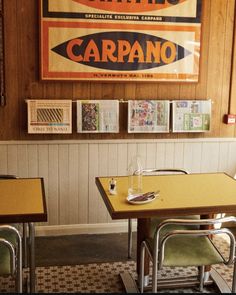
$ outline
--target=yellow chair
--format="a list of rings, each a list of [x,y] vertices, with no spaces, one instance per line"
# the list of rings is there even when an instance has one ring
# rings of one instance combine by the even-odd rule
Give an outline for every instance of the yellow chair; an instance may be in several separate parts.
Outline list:
[[[157,226],[153,235],[149,238],[143,241],[141,245],[140,264],[140,275],[139,279],[140,291],[144,292],[144,258],[146,254],[151,258],[152,264],[152,292],[156,293],[158,288],[163,288],[163,284],[166,284],[165,279],[158,279],[158,271],[167,266],[172,267],[176,266],[180,267],[197,266],[199,271],[195,282],[191,276],[191,284],[195,285],[198,284],[201,292],[203,291],[204,284],[210,282],[205,282],[204,277],[204,267],[208,265],[220,264],[221,263],[228,265],[234,263],[232,290],[234,294],[236,291],[236,281],[235,276],[236,272],[235,263],[235,238],[232,232],[228,228],[213,229],[200,229],[201,225],[213,226],[218,223],[236,222],[236,218],[231,216],[229,217],[214,219],[191,220],[181,219],[169,219],[165,220]],[[212,237],[221,233],[228,235],[230,242],[225,241],[228,247],[229,251],[228,259],[225,259],[217,248],[212,240]],[[184,281],[165,278],[168,280],[168,288],[180,286],[183,287],[187,279],[185,276]]]
[[[186,170],[177,168],[171,169],[173,168],[161,168],[159,169],[153,168],[149,169],[142,169],[142,175],[154,175],[173,174],[188,174],[188,172]],[[128,219],[128,258],[131,258],[132,254],[132,219]],[[154,220],[154,225],[155,223],[155,217],[152,221],[152,225]],[[158,220],[160,220],[159,218]],[[135,175],[135,172],[134,173]]]
[[[21,236],[18,230],[14,226],[8,225],[0,225],[0,275],[11,275],[15,280],[15,289],[16,293],[22,293],[22,279],[23,281],[22,272],[22,243]]]

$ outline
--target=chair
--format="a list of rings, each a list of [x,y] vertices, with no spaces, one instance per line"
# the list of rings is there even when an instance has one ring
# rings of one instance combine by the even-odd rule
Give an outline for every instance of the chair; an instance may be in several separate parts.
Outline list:
[[[179,168],[174,169],[170,168],[162,168],[160,169],[153,168],[149,169],[142,169],[142,174],[145,175],[151,175],[160,174],[158,175],[167,174],[188,174],[188,172],[186,170],[182,169],[177,169]],[[132,219],[128,219],[128,258],[131,258],[132,254]]]
[[[198,284],[201,292],[203,291],[204,284],[210,282],[205,282],[204,277],[204,266],[218,264],[222,263],[226,265],[234,264],[232,289],[232,293],[236,292],[236,280],[235,276],[236,272],[235,263],[235,238],[232,232],[228,228],[215,229],[211,227],[218,223],[236,222],[236,218],[232,216],[229,217],[210,219],[195,220],[177,219],[167,219],[158,225],[153,236],[143,241],[141,245],[140,264],[140,274],[139,279],[140,291],[144,292],[144,258],[146,253],[151,258],[152,264],[152,292],[156,293],[158,288],[163,287],[163,279],[158,279],[157,275],[159,270],[163,267],[169,266],[173,267],[176,266],[181,267],[194,266],[198,267],[198,279],[193,282],[194,285]],[[222,254],[216,247],[211,237],[224,233],[229,237],[230,242],[226,242],[229,249],[229,255],[227,259],[224,258]],[[178,281],[178,284],[171,279],[168,280],[168,288],[175,287],[179,284],[184,285],[183,282]],[[200,225],[206,225],[212,228],[206,229],[201,229]]]
[[[18,230],[14,226],[8,225],[0,225],[0,275],[11,275],[15,280],[15,289],[16,293],[22,293],[22,279],[23,281],[22,272],[22,245],[21,236]]]

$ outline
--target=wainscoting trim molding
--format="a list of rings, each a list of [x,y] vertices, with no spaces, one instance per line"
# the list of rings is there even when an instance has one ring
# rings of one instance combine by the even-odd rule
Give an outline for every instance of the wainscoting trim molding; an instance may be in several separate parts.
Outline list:
[[[210,138],[205,137],[201,138],[188,138],[166,139],[123,139],[113,140],[115,139],[103,140],[36,140],[28,141],[30,140],[8,141],[0,141],[0,145],[26,145],[30,144],[31,145],[36,144],[34,145],[45,144],[50,144],[50,145],[54,144],[58,145],[59,144],[101,144],[107,144],[112,143],[116,144],[121,143],[164,143],[185,142],[190,142],[188,143],[195,142],[236,142],[236,137],[230,138],[231,137],[223,138]]]
[[[116,233],[127,232],[128,228],[127,221],[122,221],[124,222],[109,223],[89,224],[81,224],[67,225],[45,226],[36,226],[35,228],[36,232],[36,236],[53,236],[83,234],[101,234]],[[133,231],[136,231],[137,225],[136,219],[135,221],[134,219],[132,223]]]

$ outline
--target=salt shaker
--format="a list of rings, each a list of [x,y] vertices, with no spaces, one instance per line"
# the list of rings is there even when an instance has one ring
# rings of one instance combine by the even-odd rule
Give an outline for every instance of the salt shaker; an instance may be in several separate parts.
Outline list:
[[[113,177],[109,182],[109,190],[110,194],[115,195],[117,193],[116,190],[116,181]]]

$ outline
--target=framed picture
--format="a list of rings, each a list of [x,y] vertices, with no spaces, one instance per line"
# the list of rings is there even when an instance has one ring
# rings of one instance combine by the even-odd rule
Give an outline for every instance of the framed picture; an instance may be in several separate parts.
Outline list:
[[[27,100],[28,124],[28,133],[35,134],[68,134],[72,133],[72,100],[56,100],[34,99]]]
[[[117,133],[119,132],[119,100],[77,100],[77,133]]]
[[[179,101],[172,101],[172,132],[205,132],[210,131],[211,115],[211,100],[197,100],[191,101],[183,100]]]
[[[128,103],[128,133],[158,133],[169,132],[169,111],[170,109],[168,100],[129,100]]]
[[[173,81],[198,82],[199,68],[201,33],[201,14],[202,0],[182,0],[140,1],[63,0],[40,0],[40,7],[41,79],[46,80],[63,80],[130,81]]]

